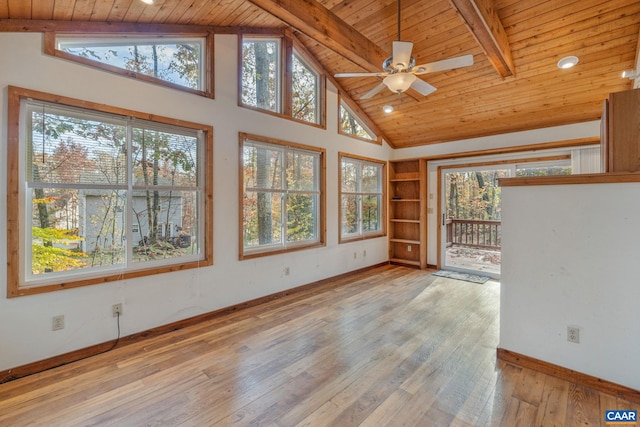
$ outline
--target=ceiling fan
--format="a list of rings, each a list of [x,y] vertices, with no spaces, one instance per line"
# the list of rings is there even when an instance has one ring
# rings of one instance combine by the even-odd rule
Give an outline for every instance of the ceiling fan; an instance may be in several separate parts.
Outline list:
[[[400,40],[400,33],[401,15],[400,0],[397,0],[398,18],[398,40],[393,41],[392,56],[386,59],[382,65],[382,72],[369,72],[339,73],[335,74],[335,78],[348,77],[384,77],[383,81],[377,86],[359,98],[362,99],[369,99],[387,87],[393,92],[402,93],[411,87],[422,95],[426,96],[434,92],[436,88],[418,77],[423,74],[460,68],[473,65],[473,55],[469,54],[424,64],[416,65],[416,58],[411,55],[413,43]]]

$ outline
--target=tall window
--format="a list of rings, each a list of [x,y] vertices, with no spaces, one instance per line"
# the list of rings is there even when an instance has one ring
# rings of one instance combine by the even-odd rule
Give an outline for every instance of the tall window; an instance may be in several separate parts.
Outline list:
[[[281,40],[268,38],[244,38],[242,45],[242,87],[241,100],[244,105],[279,113],[282,112],[281,103]]]
[[[212,69],[210,62],[213,54],[207,47],[211,42],[204,36],[198,36],[110,35],[99,34],[89,35],[81,35],[47,34],[45,52],[50,54],[122,74],[212,97],[212,79],[207,74],[207,68]]]
[[[205,224],[205,205],[210,188],[204,175],[210,155],[209,141],[211,130],[205,126],[177,126],[133,117],[137,113],[115,114],[79,107],[80,101],[68,100],[64,105],[48,99],[28,98],[28,91],[12,88],[12,99],[19,98],[21,113],[19,136],[19,147],[10,146],[9,169],[18,171],[22,197],[15,198],[22,230],[8,229],[9,240],[22,244],[18,259],[10,259],[10,291],[17,295],[114,280],[131,274],[142,275],[210,263],[210,224]]]
[[[385,194],[384,190],[385,174],[385,163],[378,161],[340,153],[340,198],[341,202],[340,217],[340,242],[371,237],[376,237],[384,235],[384,220]]]
[[[304,55],[300,49],[293,48],[293,40],[286,37],[257,37],[243,36],[241,51],[241,86],[240,101],[242,105],[280,115],[285,117],[312,124],[323,125],[324,81],[318,67],[313,63],[311,58]]]
[[[354,137],[368,141],[378,141],[378,136],[373,131],[369,129],[359,117],[341,100],[340,102],[339,117],[339,133],[349,136]]]
[[[320,88],[320,76],[295,50],[292,55],[292,116],[296,119],[313,123],[320,123],[319,118],[319,113],[320,107],[319,102],[320,98],[319,94]]]
[[[320,149],[268,139],[252,135],[240,134],[241,152],[241,171],[242,187],[240,197],[242,216],[241,259],[261,254],[287,251],[324,244],[324,172],[325,152]]]

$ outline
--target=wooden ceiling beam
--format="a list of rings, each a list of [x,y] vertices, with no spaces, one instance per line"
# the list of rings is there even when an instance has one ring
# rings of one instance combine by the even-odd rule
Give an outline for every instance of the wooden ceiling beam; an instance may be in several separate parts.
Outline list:
[[[316,1],[284,0],[249,0],[250,2],[274,16],[300,32],[314,39],[326,47],[348,59],[368,71],[373,72],[379,72],[384,61],[389,54],[345,22],[332,12]]]
[[[465,23],[485,53],[495,69],[503,78],[511,76],[515,76],[516,73],[507,36],[503,26],[494,8],[491,0],[449,0]]]

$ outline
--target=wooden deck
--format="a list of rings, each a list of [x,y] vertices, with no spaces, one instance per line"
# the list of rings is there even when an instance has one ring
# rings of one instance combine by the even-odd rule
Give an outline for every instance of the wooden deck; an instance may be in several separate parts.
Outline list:
[[[491,281],[481,285],[436,277],[425,271],[390,265],[196,325],[114,350],[104,354],[0,385],[0,425],[88,426],[93,425],[139,426],[144,425],[204,426],[251,425],[278,426],[493,426],[538,425],[543,426],[604,425],[604,409],[640,409],[638,405],[562,380],[496,360],[499,329],[499,284]]]

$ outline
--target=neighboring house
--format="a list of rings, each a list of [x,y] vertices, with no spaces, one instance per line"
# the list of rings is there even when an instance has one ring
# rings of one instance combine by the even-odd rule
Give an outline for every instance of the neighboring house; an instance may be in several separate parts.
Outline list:
[[[124,226],[126,219],[125,201],[123,196],[111,197],[111,191],[105,190],[85,190],[80,193],[79,210],[79,235],[84,237],[82,244],[83,252],[90,253],[96,250],[108,250],[123,246],[126,241]],[[182,229],[182,199],[180,195],[171,195],[161,192],[159,205],[157,238],[170,239],[176,237]],[[133,245],[141,245],[150,236],[146,194],[141,191],[133,195],[133,211],[131,226]],[[109,229],[104,230],[102,219],[106,216],[110,216]],[[100,217],[100,221],[94,220]]]

